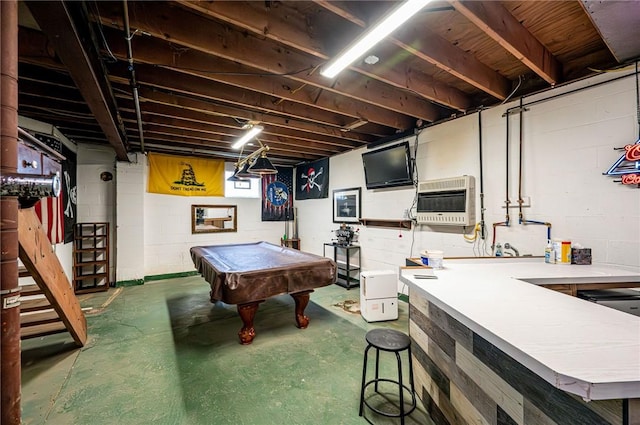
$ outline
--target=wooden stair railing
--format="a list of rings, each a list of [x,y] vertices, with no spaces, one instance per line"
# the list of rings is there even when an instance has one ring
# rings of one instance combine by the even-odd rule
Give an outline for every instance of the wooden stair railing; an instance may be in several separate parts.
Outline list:
[[[29,337],[30,331],[37,331],[39,335],[60,332],[60,319],[78,346],[84,346],[87,335],[86,319],[73,289],[70,284],[33,208],[18,210],[19,257],[38,287],[46,297],[51,306],[43,306],[41,302],[33,303],[41,306],[32,305],[28,300],[21,303],[21,310],[30,309],[34,311],[47,308],[53,308],[54,312],[48,311],[40,311],[36,313],[21,315],[21,326],[23,326],[22,339]],[[38,293],[31,287],[27,286],[22,289],[20,297]]]

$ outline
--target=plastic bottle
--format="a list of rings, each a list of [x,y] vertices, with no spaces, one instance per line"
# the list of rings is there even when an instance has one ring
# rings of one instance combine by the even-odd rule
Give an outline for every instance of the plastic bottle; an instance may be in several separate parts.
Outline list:
[[[499,242],[496,246],[495,256],[498,257],[502,257],[503,255],[502,246]]]
[[[546,263],[550,264],[555,263],[555,253],[553,249],[553,244],[552,246],[551,240],[548,240],[545,250],[545,263]]]
[[[560,238],[554,238],[552,241],[552,246],[553,254],[554,254],[551,262],[554,264],[558,263],[561,261],[561,257],[562,239]]]

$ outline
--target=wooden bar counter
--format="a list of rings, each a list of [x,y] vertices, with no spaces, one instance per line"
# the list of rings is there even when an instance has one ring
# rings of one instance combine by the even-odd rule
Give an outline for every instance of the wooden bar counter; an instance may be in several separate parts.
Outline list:
[[[540,286],[562,284],[593,286],[601,281],[609,286],[618,281],[626,285],[635,281],[640,288],[640,270],[603,265],[550,265],[536,259],[445,260],[445,268],[434,272],[438,279],[416,279],[415,272],[401,269],[400,280],[409,285],[409,332],[413,342],[414,370],[418,394],[436,424],[459,425],[474,424],[565,425],[640,425],[640,318]]]

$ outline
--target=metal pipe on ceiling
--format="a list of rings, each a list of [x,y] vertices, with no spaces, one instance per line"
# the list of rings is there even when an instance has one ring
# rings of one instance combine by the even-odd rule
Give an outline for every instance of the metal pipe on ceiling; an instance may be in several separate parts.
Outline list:
[[[138,86],[136,78],[131,41],[133,34],[131,34],[130,29],[127,0],[123,0],[124,18],[127,46],[127,56],[128,66],[131,76],[130,82],[132,87],[137,123],[139,133],[141,152],[145,152],[140,103],[139,101]]]

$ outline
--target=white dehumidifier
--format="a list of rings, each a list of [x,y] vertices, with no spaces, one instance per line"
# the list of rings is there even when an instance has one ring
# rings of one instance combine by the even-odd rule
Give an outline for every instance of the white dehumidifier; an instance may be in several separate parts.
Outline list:
[[[398,319],[398,306],[397,277],[396,272],[389,270],[383,271],[370,271],[361,273],[360,288],[360,308],[362,317],[368,322],[385,321]]]

